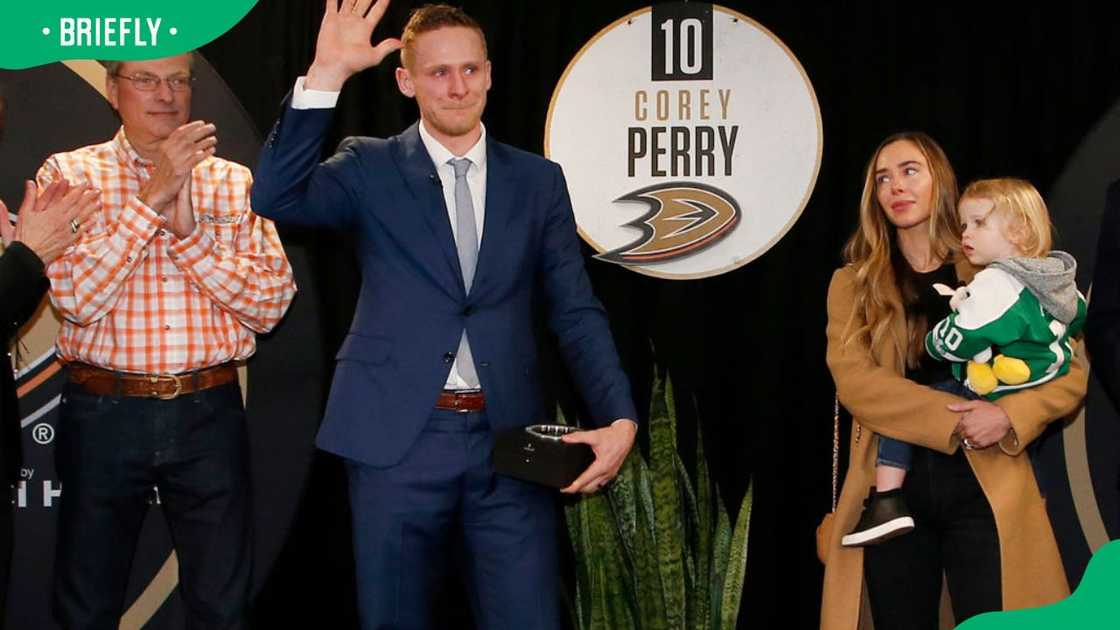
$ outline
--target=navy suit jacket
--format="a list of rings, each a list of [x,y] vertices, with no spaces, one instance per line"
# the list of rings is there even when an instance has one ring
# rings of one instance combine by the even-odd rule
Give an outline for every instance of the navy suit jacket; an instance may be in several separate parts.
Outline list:
[[[538,422],[547,417],[543,402],[532,315],[533,296],[541,291],[550,328],[558,337],[560,350],[597,427],[623,417],[637,420],[635,406],[611,336],[605,311],[593,294],[586,272],[564,177],[558,164],[487,138],[487,190],[482,240],[471,292],[466,294],[442,189],[434,165],[421,140],[417,124],[389,139],[354,137],[344,140],[336,154],[321,164],[318,159],[333,109],[294,110],[286,99],[282,116],[270,133],[257,167],[252,192],[252,210],[277,222],[331,227],[355,233],[362,276],[361,290],[350,330],[336,357],[337,364],[324,421],[316,441],[320,448],[374,466],[391,466],[400,460],[425,426],[448,375],[465,326],[494,431]]]

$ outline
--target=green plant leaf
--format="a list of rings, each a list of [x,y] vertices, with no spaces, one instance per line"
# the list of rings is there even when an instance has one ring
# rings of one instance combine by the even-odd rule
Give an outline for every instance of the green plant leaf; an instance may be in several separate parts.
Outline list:
[[[676,404],[670,379],[658,380],[656,368],[648,427],[650,442],[648,463],[639,449],[632,450],[610,490],[601,495],[586,496],[566,507],[565,513],[575,558],[576,582],[575,596],[569,605],[576,630],[627,630],[704,630],[735,627],[746,568],[746,549],[753,491],[750,487],[734,529],[719,493],[715,490],[704,455],[702,435],[698,423],[696,469],[688,472],[680,456],[676,436]],[[558,409],[557,422],[566,422]]]
[[[681,550],[684,568],[685,588],[685,602],[684,613],[686,622],[684,626],[690,629],[698,628],[696,615],[700,612],[696,601],[699,594],[701,582],[706,584],[709,580],[708,574],[699,574],[699,559],[697,555],[697,540],[700,535],[697,501],[692,487],[690,477],[681,459],[678,454],[674,459],[674,465],[677,475],[678,488],[683,501],[681,516],[684,533]]]
[[[639,459],[635,468],[637,481],[634,486],[637,494],[636,510],[638,521],[637,536],[635,544],[635,564],[638,568],[636,577],[638,586],[637,595],[641,603],[640,614],[643,630],[663,630],[668,628],[664,596],[657,549],[656,520],[652,484],[653,473],[644,459]]]
[[[729,517],[719,493],[715,493],[717,508],[717,516],[715,533],[713,539],[713,553],[712,557],[710,595],[711,627],[716,628],[721,628],[721,611],[724,581],[727,568],[732,536],[732,529]]]
[[[696,610],[693,620],[695,630],[707,630],[712,627],[711,610],[712,585],[711,576],[712,556],[714,552],[714,515],[716,507],[712,500],[712,485],[703,447],[703,436],[699,420],[699,413],[695,398],[691,399],[697,421],[696,474],[696,505],[698,522],[696,542],[694,547],[697,560],[697,574],[702,577],[697,584],[697,591],[693,599],[696,603]]]
[[[682,503],[677,482],[674,460],[677,456],[675,438],[675,425],[671,403],[672,399],[671,385],[668,379],[663,383],[655,379],[651,406],[650,429],[650,444],[656,536],[656,550],[664,598],[667,627],[675,629],[684,627],[685,589],[683,558],[683,542]]]
[[[723,588],[721,608],[721,630],[735,630],[744,584],[747,559],[748,537],[753,498],[753,482],[749,482],[739,513],[730,546],[726,576]]]

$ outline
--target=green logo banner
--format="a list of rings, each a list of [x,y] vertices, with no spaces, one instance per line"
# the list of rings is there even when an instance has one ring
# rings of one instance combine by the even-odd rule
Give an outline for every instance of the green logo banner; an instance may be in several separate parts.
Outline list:
[[[1081,630],[1116,628],[1120,623],[1120,605],[1117,601],[1117,578],[1120,574],[1120,541],[1114,541],[1099,549],[1092,558],[1078,587],[1071,596],[1053,605],[1044,607],[979,615],[960,625],[958,630],[1051,630],[1057,628],[1074,628]]]
[[[6,4],[4,20],[0,24],[0,68],[19,69],[70,59],[135,60],[170,56],[197,48],[215,39],[233,27],[256,4],[256,0],[195,0],[191,2],[153,2],[149,0],[56,0],[52,2],[15,2]]]

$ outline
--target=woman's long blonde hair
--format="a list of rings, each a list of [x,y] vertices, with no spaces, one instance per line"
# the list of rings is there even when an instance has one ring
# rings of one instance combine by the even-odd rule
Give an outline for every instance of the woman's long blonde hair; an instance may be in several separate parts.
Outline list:
[[[943,150],[930,136],[921,132],[903,132],[890,135],[877,147],[867,165],[859,210],[859,225],[845,246],[843,253],[845,262],[853,266],[856,273],[853,318],[849,323],[849,341],[862,336],[867,339],[873,352],[878,351],[884,343],[890,343],[890,329],[896,318],[906,317],[908,344],[905,350],[899,348],[899,357],[907,366],[916,367],[923,351],[923,342],[929,323],[913,314],[907,314],[906,307],[917,299],[918,287],[914,286],[912,270],[897,248],[897,230],[887,217],[877,198],[876,164],[883,149],[894,142],[907,141],[915,145],[925,158],[932,178],[931,213],[928,228],[932,255],[949,263],[960,247],[960,230],[956,210],[958,191],[956,176]],[[856,327],[857,314],[862,316],[863,324]]]

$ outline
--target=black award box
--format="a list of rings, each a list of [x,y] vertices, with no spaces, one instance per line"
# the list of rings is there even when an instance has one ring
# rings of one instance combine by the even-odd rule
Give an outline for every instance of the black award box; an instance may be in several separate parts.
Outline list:
[[[506,431],[496,436],[493,452],[493,462],[497,473],[559,489],[570,485],[595,460],[591,447],[585,444],[570,444],[560,440],[563,435],[581,430],[573,426],[538,424]]]

